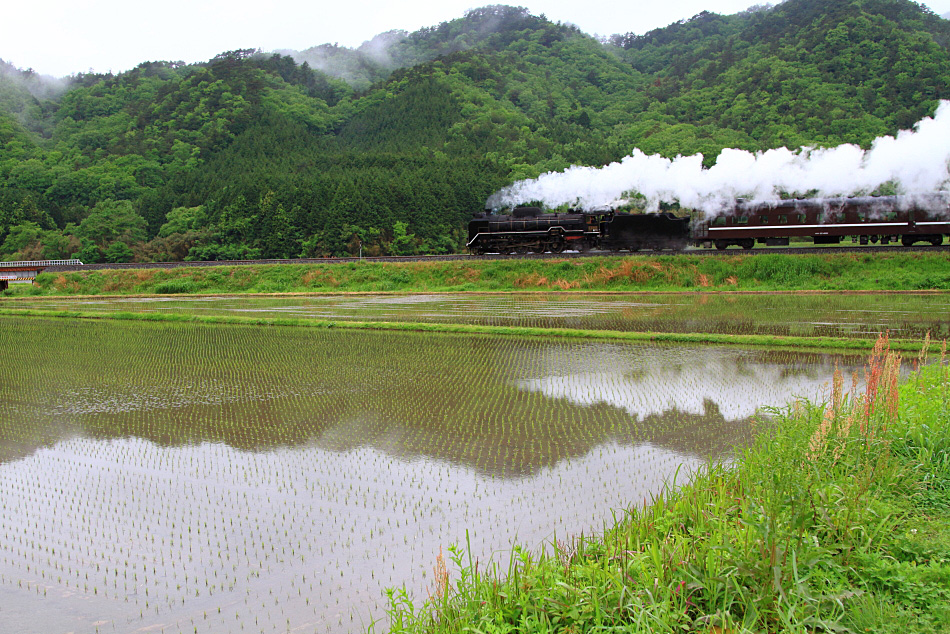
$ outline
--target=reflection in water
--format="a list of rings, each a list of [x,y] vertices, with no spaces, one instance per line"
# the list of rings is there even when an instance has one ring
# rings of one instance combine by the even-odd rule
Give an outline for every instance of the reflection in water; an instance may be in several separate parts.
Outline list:
[[[648,348],[638,355],[627,354],[621,359],[609,359],[611,348],[600,350],[590,345],[583,355],[577,358],[552,358],[550,374],[521,380],[518,387],[585,406],[604,403],[641,418],[658,415],[674,410],[704,418],[711,405],[727,420],[732,421],[753,416],[764,404],[779,404],[787,402],[790,396],[814,399],[821,396],[834,367],[830,358],[813,358],[805,365],[793,355],[767,354],[733,349],[711,348]]]
[[[529,544],[598,527],[615,510],[657,492],[681,464],[693,469],[709,456],[722,456],[753,433],[755,408],[818,390],[832,372],[833,359],[716,348],[657,347],[397,333],[1,319],[0,344],[8,353],[0,370],[0,533],[6,535],[0,567],[0,602],[10,631],[75,631],[161,629],[192,632],[358,630],[382,615],[383,587],[405,584],[420,597],[440,546],[463,542],[469,530],[474,555],[503,562],[514,539]]]

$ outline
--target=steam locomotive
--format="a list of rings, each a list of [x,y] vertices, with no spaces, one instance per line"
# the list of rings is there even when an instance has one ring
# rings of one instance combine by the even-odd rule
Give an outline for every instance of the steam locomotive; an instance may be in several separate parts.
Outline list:
[[[848,238],[859,244],[901,242],[905,247],[924,241],[936,246],[942,244],[945,235],[950,236],[950,195],[930,194],[925,196],[892,196],[797,199],[765,203],[740,201],[712,217],[682,217],[669,213],[625,213],[616,211],[574,212],[546,212],[538,207],[520,207],[503,216],[481,211],[470,221],[468,247],[472,254],[498,253],[507,254],[599,250],[613,251],[651,249],[655,251],[684,249],[689,246],[724,249],[734,245],[749,250],[756,244],[788,245],[792,238],[811,238],[814,244],[837,244]]]

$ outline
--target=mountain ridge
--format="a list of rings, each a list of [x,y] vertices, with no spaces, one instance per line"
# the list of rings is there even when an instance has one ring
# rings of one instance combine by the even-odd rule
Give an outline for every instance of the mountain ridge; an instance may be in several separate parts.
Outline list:
[[[463,245],[466,218],[502,185],[573,165],[604,165],[639,149],[669,157],[702,153],[708,164],[726,147],[757,151],[775,147],[868,145],[876,138],[909,127],[950,96],[950,23],[909,0],[791,0],[726,16],[706,12],[645,34],[620,34],[600,40],[517,7],[494,5],[467,12],[463,17],[412,33],[388,32],[358,55],[322,48],[328,56],[345,55],[354,85],[284,54],[229,50],[204,63],[146,62],[126,73],[75,76],[60,94],[40,92],[35,76],[6,64],[0,82],[0,258],[81,256],[86,261],[286,257],[377,253],[451,252]]]

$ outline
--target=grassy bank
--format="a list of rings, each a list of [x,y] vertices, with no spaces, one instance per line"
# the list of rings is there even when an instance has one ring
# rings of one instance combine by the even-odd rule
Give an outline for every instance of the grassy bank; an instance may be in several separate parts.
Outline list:
[[[868,339],[820,336],[813,337],[774,335],[710,333],[702,332],[652,332],[523,327],[441,323],[332,320],[280,317],[251,317],[235,315],[201,315],[174,313],[140,313],[119,311],[113,312],[0,308],[0,316],[20,316],[96,320],[120,320],[233,324],[341,329],[457,333],[481,335],[528,337],[547,337],[612,341],[733,345],[746,347],[791,348],[798,351],[869,350],[873,344]],[[893,341],[894,349],[915,352],[920,350],[921,344],[915,341]]]
[[[939,365],[929,365],[898,387],[898,357],[881,341],[868,363],[866,389],[845,394],[847,379],[837,375],[827,404],[800,403],[779,414],[774,425],[731,465],[712,465],[646,506],[634,506],[613,526],[596,535],[556,542],[537,554],[517,547],[503,570],[469,560],[464,547],[450,549],[449,557],[461,571],[437,559],[430,600],[415,604],[400,590],[390,593],[392,632],[716,632],[946,632],[950,626],[950,378],[943,349]]]
[[[887,290],[950,289],[950,255],[944,253],[845,254],[825,252],[813,255],[765,255],[693,256],[689,255],[605,257],[569,259],[385,263],[353,262],[332,264],[190,267],[171,269],[136,269],[40,274],[35,287],[15,286],[5,293],[11,295],[34,294],[44,295],[339,292],[532,291],[572,290],[581,291],[684,291]]]

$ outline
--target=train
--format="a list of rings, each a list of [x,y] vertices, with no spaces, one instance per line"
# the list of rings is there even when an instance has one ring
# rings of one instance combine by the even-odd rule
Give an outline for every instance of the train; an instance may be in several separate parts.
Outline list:
[[[741,200],[713,215],[694,214],[687,217],[668,212],[648,213],[628,213],[615,210],[593,211],[546,211],[538,207],[519,207],[506,214],[479,212],[469,221],[467,246],[470,253],[478,255],[491,253],[510,254],[599,250],[605,251],[680,250],[690,247],[725,249],[734,246],[749,250],[757,244],[772,246],[788,245],[794,239],[820,245],[839,244],[846,240],[862,245],[898,243],[908,247],[922,241],[938,247],[950,233],[950,195],[942,193],[912,196],[877,196],[791,199],[772,202],[750,202]]]

